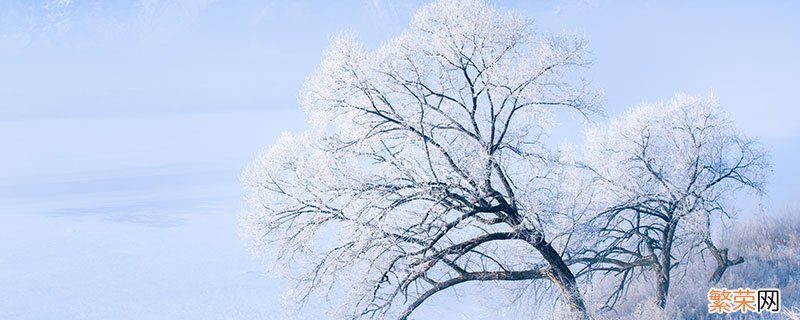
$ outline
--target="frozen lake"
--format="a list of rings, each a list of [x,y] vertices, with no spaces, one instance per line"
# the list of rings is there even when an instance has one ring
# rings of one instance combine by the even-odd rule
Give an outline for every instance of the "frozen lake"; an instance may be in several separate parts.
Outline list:
[[[279,282],[266,276],[263,266],[250,255],[238,235],[238,217],[241,200],[238,176],[246,161],[289,125],[277,125],[280,112],[85,119],[26,120],[4,121],[0,127],[5,169],[0,176],[0,319],[264,319],[275,313],[281,297]]]

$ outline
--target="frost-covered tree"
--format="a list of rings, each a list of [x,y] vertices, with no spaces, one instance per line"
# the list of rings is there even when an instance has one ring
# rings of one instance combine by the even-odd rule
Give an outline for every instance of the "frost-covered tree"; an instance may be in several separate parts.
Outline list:
[[[518,281],[527,283],[549,281],[559,290],[562,301],[575,316],[586,318],[586,308],[573,274],[563,258],[576,229],[569,218],[571,204],[562,198],[562,172],[557,155],[544,142],[549,119],[559,108],[587,115],[596,109],[597,96],[573,72],[586,66],[583,42],[572,37],[537,35],[524,17],[498,11],[480,1],[441,1],[423,7],[415,16],[408,31],[370,52],[348,35],[335,38],[316,73],[308,79],[300,101],[313,122],[313,130],[297,135],[285,134],[245,172],[243,179],[249,192],[249,206],[242,218],[246,233],[260,251],[294,276],[301,300],[320,291],[335,294],[346,318],[405,318],[435,293],[466,282]]]
[[[598,241],[595,247],[584,251],[590,258],[578,259],[574,261],[590,263],[587,270],[609,272],[618,277],[619,285],[610,295],[606,305],[611,307],[624,292],[627,283],[642,273],[655,280],[655,296],[657,305],[663,309],[667,300],[671,276],[677,269],[708,251],[719,264],[711,278],[712,283],[718,281],[728,267],[742,262],[741,258],[730,260],[727,249],[719,248],[711,241],[710,228],[712,222],[731,217],[728,201],[738,190],[747,189],[762,193],[768,164],[766,156],[756,143],[740,134],[720,110],[714,96],[704,99],[687,96],[678,96],[669,102],[643,106],[633,109],[623,118],[612,122],[609,126],[590,129],[587,135],[587,166],[595,176],[595,186],[601,195],[602,213],[597,217]]]

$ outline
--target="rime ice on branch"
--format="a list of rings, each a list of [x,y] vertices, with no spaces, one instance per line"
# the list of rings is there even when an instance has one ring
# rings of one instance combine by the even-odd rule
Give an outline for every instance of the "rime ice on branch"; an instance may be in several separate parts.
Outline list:
[[[586,318],[586,308],[573,275],[563,258],[575,225],[561,222],[569,204],[562,197],[562,163],[544,142],[548,118],[558,109],[568,109],[586,115],[596,111],[598,97],[573,72],[586,66],[583,41],[568,36],[547,36],[534,33],[528,19],[499,11],[478,1],[440,1],[424,7],[415,16],[408,31],[373,51],[365,50],[353,37],[343,36],[334,39],[317,72],[308,79],[301,100],[314,126],[311,131],[297,135],[285,135],[246,170],[243,180],[249,190],[249,208],[243,216],[243,224],[255,247],[276,263],[293,270],[300,300],[319,291],[336,292],[344,316],[360,318],[405,318],[432,295],[466,281],[550,281],[560,290],[562,300],[577,317]],[[552,244],[555,238],[561,239],[558,249]]]

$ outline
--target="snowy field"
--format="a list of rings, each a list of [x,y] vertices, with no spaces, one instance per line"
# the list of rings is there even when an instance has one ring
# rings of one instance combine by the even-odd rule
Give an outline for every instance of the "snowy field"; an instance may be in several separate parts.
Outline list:
[[[248,252],[238,236],[238,214],[240,202],[238,175],[247,158],[260,148],[257,143],[245,147],[241,139],[251,136],[254,140],[269,139],[281,130],[280,113],[262,114],[244,114],[204,115],[4,122],[1,126],[5,165],[14,170],[3,171],[0,186],[0,312],[0,319],[264,319],[276,311],[281,294],[278,282],[265,276],[263,267]],[[60,134],[41,134],[43,127],[56,128]],[[220,128],[237,128],[235,132],[219,132]]]

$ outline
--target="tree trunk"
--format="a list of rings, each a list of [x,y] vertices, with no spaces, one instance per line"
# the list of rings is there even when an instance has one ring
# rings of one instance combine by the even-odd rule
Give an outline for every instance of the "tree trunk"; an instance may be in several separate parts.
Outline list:
[[[669,271],[663,270],[658,273],[656,287],[656,292],[657,304],[659,308],[663,309],[666,307],[666,303],[669,290],[670,280]]]
[[[564,262],[562,257],[550,244],[540,237],[539,239],[528,239],[533,245],[542,255],[544,259],[548,262],[551,268],[550,277],[553,282],[557,285],[561,292],[563,300],[576,319],[589,319],[588,313],[583,299],[576,282],[575,276]]]
[[[674,220],[665,225],[662,241],[661,261],[660,266],[657,271],[656,296],[658,307],[662,309],[666,307],[667,298],[669,293],[670,279],[670,275],[672,267],[671,258],[671,248],[674,238],[674,232],[676,223]]]

